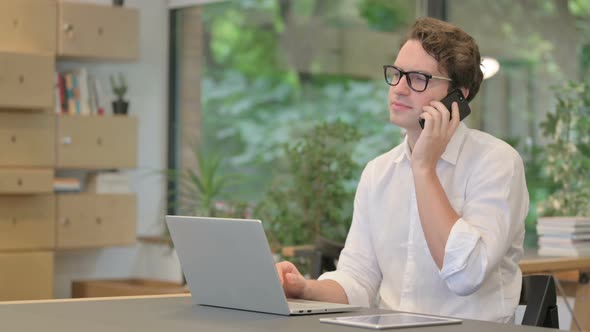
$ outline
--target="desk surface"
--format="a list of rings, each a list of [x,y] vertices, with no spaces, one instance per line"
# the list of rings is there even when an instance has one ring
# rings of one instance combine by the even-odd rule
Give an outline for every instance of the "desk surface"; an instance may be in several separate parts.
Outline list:
[[[557,257],[539,256],[535,253],[531,252],[525,252],[525,255],[521,261],[520,264],[521,269],[524,274],[541,273],[567,271],[573,270],[586,271],[590,271],[590,257]]]
[[[355,313],[341,314],[315,315],[290,317],[194,305],[188,295],[178,295],[176,296],[152,296],[112,299],[47,301],[0,304],[0,319],[2,330],[9,331],[80,332],[121,332],[137,331],[148,332],[163,331],[168,332],[221,331],[225,332],[234,331],[284,331],[288,332],[317,331],[321,332],[340,331],[370,331],[365,329],[325,324],[318,321],[319,317],[342,316]],[[541,328],[469,320],[465,320],[461,325],[453,325],[403,329],[393,331],[426,332],[476,331],[480,332],[513,331],[548,331]],[[377,313],[381,310],[369,310],[362,313]]]

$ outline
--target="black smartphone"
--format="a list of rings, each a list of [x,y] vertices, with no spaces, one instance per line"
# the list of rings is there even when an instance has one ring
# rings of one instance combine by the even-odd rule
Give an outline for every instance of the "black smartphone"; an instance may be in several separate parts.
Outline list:
[[[452,110],[451,106],[453,102],[457,102],[459,108],[460,122],[472,112],[469,106],[468,102],[463,95],[460,89],[455,89],[442,99],[441,102],[452,114]],[[419,119],[420,128],[424,128],[425,120],[423,119]]]

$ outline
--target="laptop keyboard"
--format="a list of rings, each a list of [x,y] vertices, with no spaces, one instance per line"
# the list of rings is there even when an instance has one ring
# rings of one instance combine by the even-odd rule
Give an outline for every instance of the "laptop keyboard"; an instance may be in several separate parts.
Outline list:
[[[326,307],[326,303],[311,301],[296,299],[288,299],[288,304],[291,309],[303,309],[322,308]]]

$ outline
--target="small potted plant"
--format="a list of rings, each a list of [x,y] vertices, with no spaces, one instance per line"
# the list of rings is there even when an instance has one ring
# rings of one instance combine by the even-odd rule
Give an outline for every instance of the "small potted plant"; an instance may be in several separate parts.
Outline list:
[[[117,81],[114,75],[110,75],[110,81],[113,93],[117,96],[116,100],[112,102],[113,109],[113,113],[117,115],[126,115],[128,111],[129,102],[123,99],[127,91],[127,84],[123,74],[119,73]]]

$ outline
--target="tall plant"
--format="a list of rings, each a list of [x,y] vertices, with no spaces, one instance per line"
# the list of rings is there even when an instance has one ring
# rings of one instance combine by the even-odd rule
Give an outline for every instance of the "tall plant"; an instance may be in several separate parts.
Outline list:
[[[557,185],[557,189],[541,206],[540,214],[546,216],[590,216],[590,82],[567,82],[556,91],[557,103],[554,112],[548,113],[546,118],[541,124],[544,134],[548,141],[545,147],[545,154],[547,158],[546,170],[551,178]]]
[[[358,165],[352,158],[353,147],[360,137],[354,126],[338,121],[330,123],[323,123],[314,127],[298,141],[284,146],[285,154],[271,189],[255,210],[255,215],[267,222],[266,227],[270,240],[275,247],[279,246],[312,243],[318,235],[337,241],[344,241],[351,221],[354,187],[348,185],[358,177]]]
[[[239,177],[235,174],[222,173],[221,167],[225,159],[219,154],[205,152],[200,147],[196,146],[193,150],[196,162],[196,167],[184,169],[168,171],[168,178],[176,183],[176,189],[174,193],[170,193],[176,197],[176,203],[175,207],[178,214],[188,215],[217,217],[218,216],[242,216],[245,212],[245,206],[233,200],[230,193],[234,190],[239,181]]]

